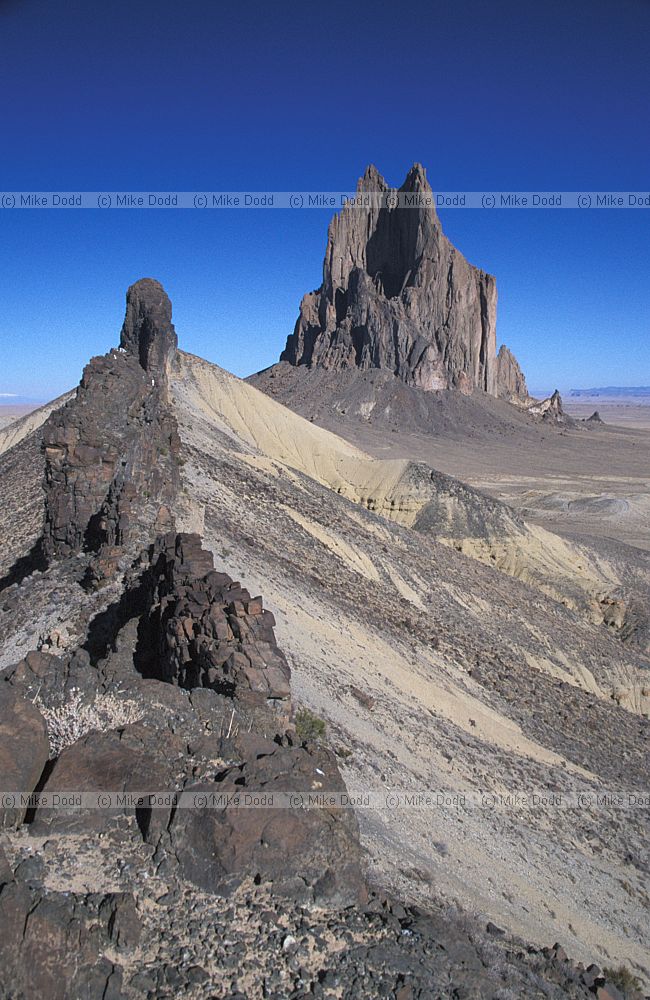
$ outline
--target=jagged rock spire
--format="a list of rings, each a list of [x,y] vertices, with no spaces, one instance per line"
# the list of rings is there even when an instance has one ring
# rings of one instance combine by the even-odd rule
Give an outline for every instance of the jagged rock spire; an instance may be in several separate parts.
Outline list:
[[[120,346],[138,359],[143,369],[153,375],[166,375],[177,348],[177,336],[172,321],[172,304],[163,287],[157,280],[150,278],[142,278],[128,288],[126,300],[126,313],[120,339]]]
[[[497,388],[496,340],[496,282],[492,276],[470,265],[444,236],[424,168],[416,162],[398,192],[418,195],[412,206],[392,205],[390,199],[357,198],[359,204],[347,205],[330,223],[321,287],[303,298],[294,332],[289,338],[281,359],[293,364],[334,368],[386,368],[408,384],[429,390],[457,387],[467,392],[477,387],[496,396]],[[358,182],[357,194],[395,192],[372,164]]]
[[[497,387],[499,396],[517,404],[526,404],[530,402],[531,398],[528,391],[525,377],[517,360],[509,349],[505,345],[501,345],[497,358]]]

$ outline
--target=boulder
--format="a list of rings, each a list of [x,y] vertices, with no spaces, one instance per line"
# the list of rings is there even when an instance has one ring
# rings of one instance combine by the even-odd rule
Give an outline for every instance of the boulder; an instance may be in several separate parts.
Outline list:
[[[72,654],[60,657],[43,651],[30,651],[25,658],[5,671],[4,678],[11,686],[25,698],[33,701],[37,695],[41,702],[49,707],[59,705],[71,697],[74,692],[80,692],[84,698],[91,700],[97,692],[100,680],[96,669],[91,665],[89,654],[85,650],[79,649]]]
[[[150,808],[151,794],[172,792],[174,779],[185,763],[185,744],[167,732],[163,743],[158,732],[136,723],[119,731],[93,732],[62,751],[42,789],[44,796],[56,795],[67,801],[58,807],[39,806],[30,830],[36,835],[55,833],[105,832],[120,816],[136,817],[140,826],[146,830],[163,828],[169,818],[172,803],[161,808]],[[75,792],[128,794],[128,801],[120,803],[116,800],[111,808],[104,807],[99,799],[93,808],[77,803],[70,796]]]
[[[170,824],[171,845],[185,877],[205,891],[226,894],[248,876],[270,884],[274,892],[307,902],[340,907],[365,900],[365,887],[361,871],[357,821],[353,809],[324,804],[308,806],[306,796],[317,792],[343,794],[346,789],[331,752],[315,746],[276,746],[273,752],[248,758],[243,764],[222,771],[215,782],[197,783],[186,788]],[[303,796],[304,807],[279,804],[278,796],[287,793]]]
[[[49,757],[49,744],[45,720],[34,704],[22,697],[0,678],[0,776],[1,792],[8,794],[4,806],[0,808],[0,828],[10,828],[18,826],[23,822],[27,808],[24,798],[34,791],[42,775]]]

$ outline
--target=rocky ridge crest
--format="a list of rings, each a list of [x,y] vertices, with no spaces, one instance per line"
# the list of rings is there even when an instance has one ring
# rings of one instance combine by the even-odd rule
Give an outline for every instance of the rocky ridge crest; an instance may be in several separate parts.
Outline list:
[[[45,459],[45,520],[43,547],[48,561],[83,551],[96,553],[95,565],[100,578],[109,575],[120,548],[143,547],[156,533],[173,528],[172,506],[179,488],[178,458],[180,443],[175,420],[167,404],[167,374],[176,349],[176,335],[171,322],[171,305],[160,283],[145,278],[129,288],[120,349],[92,359],[86,367],[75,397],[49,417],[43,429],[43,447]]]

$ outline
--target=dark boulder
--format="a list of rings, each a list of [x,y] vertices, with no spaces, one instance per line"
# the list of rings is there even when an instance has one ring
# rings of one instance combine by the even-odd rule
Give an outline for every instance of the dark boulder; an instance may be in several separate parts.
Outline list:
[[[365,887],[361,871],[357,821],[353,809],[336,804],[309,804],[308,797],[327,793],[341,796],[346,790],[332,753],[314,746],[294,747],[276,746],[274,752],[258,755],[219,774],[216,781],[187,786],[170,824],[171,845],[186,878],[206,891],[226,894],[248,876],[270,884],[275,892],[308,902],[331,906],[346,906],[365,900]],[[293,805],[288,805],[288,794],[293,796]],[[269,744],[256,749],[270,750]]]
[[[43,651],[31,651],[23,659],[5,671],[4,678],[17,692],[31,701],[38,695],[39,701],[51,708],[71,698],[74,692],[79,692],[85,698],[91,701],[97,692],[100,681],[97,671],[91,664],[89,655],[85,650],[79,649],[72,654],[59,657]]]
[[[0,812],[0,828],[9,828],[17,826],[23,822],[28,804],[25,800],[35,789],[42,775],[49,757],[49,744],[45,720],[34,704],[22,697],[9,685],[0,680],[0,780],[2,791],[8,795]]]
[[[165,796],[173,791],[173,781],[185,762],[185,743],[167,733],[163,742],[159,733],[137,723],[118,731],[92,732],[64,750],[56,762],[42,790],[49,803],[55,794],[61,804],[56,806],[38,806],[31,828],[33,834],[103,832],[122,816],[134,817],[148,829],[162,828],[168,820],[172,803],[151,809],[150,797],[154,795]],[[75,793],[98,793],[97,804],[77,803],[71,796]],[[122,798],[104,802],[99,793],[111,793]]]

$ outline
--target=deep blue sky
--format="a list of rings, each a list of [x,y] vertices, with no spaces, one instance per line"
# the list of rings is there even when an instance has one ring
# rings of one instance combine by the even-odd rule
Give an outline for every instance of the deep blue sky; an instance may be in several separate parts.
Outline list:
[[[400,184],[413,160],[424,162],[434,190],[641,190],[650,188],[650,2],[646,0],[548,0],[544,3],[429,0],[402,11],[369,3],[219,4],[207,0],[97,3],[32,0],[0,1],[0,190],[346,190],[372,161],[392,184]],[[181,346],[244,375],[275,361],[295,320],[301,295],[319,284],[329,211],[194,212],[49,211],[0,211],[0,392],[48,398],[77,383],[85,360],[117,343],[127,285],[145,274],[162,280],[172,299]],[[440,213],[447,233],[470,261],[496,274],[499,288],[498,337],[516,352],[534,388],[650,383],[650,211],[448,211]]]

